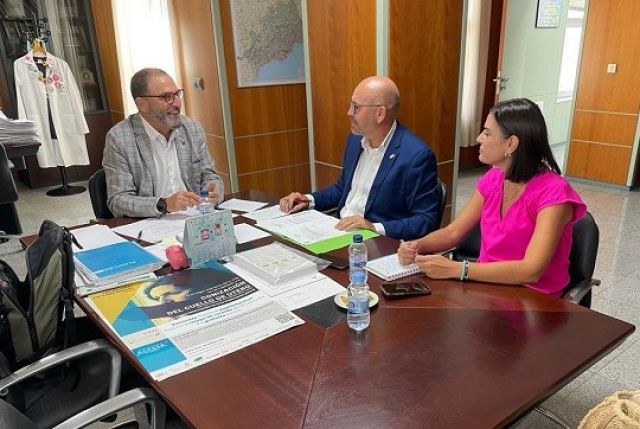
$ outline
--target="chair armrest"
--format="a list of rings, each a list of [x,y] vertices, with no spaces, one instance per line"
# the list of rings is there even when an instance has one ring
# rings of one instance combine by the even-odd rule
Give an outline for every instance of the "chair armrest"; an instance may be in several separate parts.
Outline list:
[[[10,375],[0,380],[0,396],[8,388],[43,371],[45,371],[66,362],[86,356],[90,354],[101,352],[109,353],[111,362],[111,373],[109,389],[109,398],[115,397],[119,389],[121,369],[121,357],[118,351],[105,340],[92,340],[44,357],[38,361],[24,367],[16,371]]]
[[[62,429],[81,428],[137,404],[149,404],[151,411],[151,427],[155,429],[164,429],[165,425],[165,415],[166,411],[164,403],[151,388],[137,388],[123,393],[100,403],[70,418],[56,426],[54,429]]]
[[[583,297],[590,291],[592,287],[601,285],[601,281],[598,279],[586,279],[569,288],[563,295],[562,298],[570,301],[576,304],[579,304]]]

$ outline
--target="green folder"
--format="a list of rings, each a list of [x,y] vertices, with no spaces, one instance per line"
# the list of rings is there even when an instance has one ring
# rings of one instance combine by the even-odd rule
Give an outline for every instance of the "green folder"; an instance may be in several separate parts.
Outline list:
[[[357,234],[361,234],[364,240],[379,236],[377,233],[369,230],[355,230],[347,232],[343,235],[305,245],[296,243],[308,250],[316,254],[322,254],[334,250],[349,246],[353,240],[353,235]]]

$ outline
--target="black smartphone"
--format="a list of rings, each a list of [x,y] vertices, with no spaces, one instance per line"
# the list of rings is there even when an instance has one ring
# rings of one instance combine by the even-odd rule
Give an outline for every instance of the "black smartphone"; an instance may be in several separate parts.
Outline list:
[[[431,290],[424,282],[415,281],[413,282],[398,283],[394,282],[382,283],[381,288],[384,295],[389,298],[395,298],[420,295],[431,295]]]

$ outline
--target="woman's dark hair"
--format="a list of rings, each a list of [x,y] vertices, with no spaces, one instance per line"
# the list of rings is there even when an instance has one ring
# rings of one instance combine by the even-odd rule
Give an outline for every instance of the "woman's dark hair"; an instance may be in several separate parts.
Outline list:
[[[516,183],[526,182],[539,173],[545,170],[550,170],[562,174],[553,156],[549,143],[546,125],[543,114],[535,103],[525,97],[501,102],[492,107],[490,112],[493,116],[501,130],[505,139],[513,135],[519,138],[518,148],[511,154],[511,163],[505,175],[506,179]]]

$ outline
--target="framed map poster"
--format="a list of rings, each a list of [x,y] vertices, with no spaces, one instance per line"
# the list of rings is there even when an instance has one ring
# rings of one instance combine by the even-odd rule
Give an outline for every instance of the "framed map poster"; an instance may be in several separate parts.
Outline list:
[[[305,68],[301,6],[301,0],[230,0],[232,26],[238,87],[262,86],[301,83],[305,83]]]

